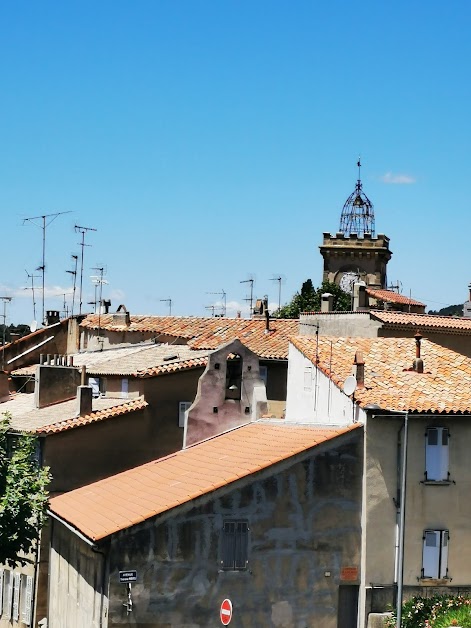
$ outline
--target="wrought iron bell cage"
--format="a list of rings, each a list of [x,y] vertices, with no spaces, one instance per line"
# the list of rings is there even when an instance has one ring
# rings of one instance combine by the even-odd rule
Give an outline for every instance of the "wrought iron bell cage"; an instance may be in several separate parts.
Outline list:
[[[358,161],[359,174],[355,189],[345,202],[342,210],[340,222],[340,233],[345,235],[356,234],[360,237],[363,237],[365,233],[371,234],[373,238],[375,235],[375,222],[373,205],[362,189],[362,185],[360,175],[360,161]]]

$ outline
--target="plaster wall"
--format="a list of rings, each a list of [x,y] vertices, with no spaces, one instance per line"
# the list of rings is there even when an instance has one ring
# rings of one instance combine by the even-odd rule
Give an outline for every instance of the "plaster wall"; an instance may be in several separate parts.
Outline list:
[[[189,409],[185,428],[184,443],[185,447],[228,430],[245,424],[260,417],[268,412],[265,385],[259,374],[259,360],[257,355],[249,350],[238,340],[234,340],[210,354],[206,368],[199,380],[196,398]],[[240,355],[241,375],[238,387],[240,399],[226,398],[231,391],[227,389],[228,359],[232,355]]]
[[[360,567],[361,437],[359,433],[349,436],[348,441],[325,450],[317,456],[312,454],[296,462],[275,467],[272,474],[208,500],[200,506],[176,513],[161,523],[156,519],[113,536],[110,550],[109,611],[108,627],[130,625],[123,604],[126,598],[125,585],[119,584],[119,570],[135,569],[139,577],[132,587],[133,606],[132,625],[141,628],[183,627],[210,628],[220,626],[219,607],[225,597],[231,598],[234,609],[233,624],[247,628],[303,626],[337,628],[338,589],[344,567]],[[248,520],[249,528],[249,569],[242,571],[221,571],[222,528],[224,520]]]
[[[364,422],[366,417],[365,412],[356,405],[344,393],[292,344],[290,344],[289,353],[288,382],[286,413],[286,421],[301,422],[310,422],[325,425],[347,425],[355,421]]]
[[[300,314],[299,336],[315,336],[318,324],[318,333],[322,336],[351,337],[369,337],[373,338],[378,336],[382,323],[371,319],[369,312],[360,312],[356,313],[326,313]]]
[[[35,379],[36,377],[35,393],[34,391],[36,408],[42,408],[57,403],[72,399],[77,396],[77,388],[80,384],[81,378],[80,372],[76,368],[72,367],[44,365],[37,365]]]
[[[76,536],[71,534],[63,525],[54,520],[50,556],[50,587],[48,621],[48,628],[101,628],[106,626],[107,600],[105,594],[102,597],[105,565],[103,555],[92,551],[90,547]],[[58,588],[63,594],[57,595]]]
[[[158,425],[146,409],[140,411],[50,435],[44,438],[43,451],[43,464],[51,468],[52,478],[49,490],[52,494],[71,490],[83,485],[111,475],[158,457],[160,453]]]

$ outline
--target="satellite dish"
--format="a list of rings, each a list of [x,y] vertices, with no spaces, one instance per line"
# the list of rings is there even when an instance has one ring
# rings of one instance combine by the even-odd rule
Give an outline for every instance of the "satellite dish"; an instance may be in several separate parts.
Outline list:
[[[38,326],[38,324],[36,320],[33,320],[30,325],[30,328],[31,332],[35,332],[37,330]]]
[[[349,396],[355,392],[357,386],[357,382],[355,377],[353,375],[348,377],[347,377],[344,383],[343,388],[343,392],[348,396]]]

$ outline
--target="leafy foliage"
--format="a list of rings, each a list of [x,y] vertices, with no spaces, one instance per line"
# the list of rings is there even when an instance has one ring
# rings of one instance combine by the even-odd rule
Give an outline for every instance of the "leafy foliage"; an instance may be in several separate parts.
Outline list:
[[[50,480],[49,469],[40,467],[36,459],[37,438],[29,435],[19,435],[13,440],[9,434],[10,426],[10,417],[5,413],[0,420],[0,563],[6,563],[12,566],[19,563],[24,565],[28,560],[27,555],[33,547],[38,538],[40,530],[45,523],[48,498],[47,487]]]
[[[321,294],[328,293],[332,294],[334,298],[333,307],[334,311],[347,311],[351,310],[351,295],[343,291],[337,284],[324,281],[319,288],[315,289],[311,279],[307,279],[302,285],[301,290],[294,295],[291,301],[283,306],[273,314],[278,318],[299,318],[300,312],[316,311],[320,311],[321,307]]]
[[[402,607],[402,617],[401,628],[448,628],[451,626],[459,626],[462,628],[471,628],[471,599],[465,596],[435,595],[428,598],[416,596],[404,603]],[[396,624],[396,614],[393,612],[393,616],[386,621],[385,628],[395,628]]]
[[[464,304],[458,304],[456,305],[451,305],[441,309],[437,311],[433,310],[429,310],[427,314],[436,315],[450,316],[463,317],[463,310]]]

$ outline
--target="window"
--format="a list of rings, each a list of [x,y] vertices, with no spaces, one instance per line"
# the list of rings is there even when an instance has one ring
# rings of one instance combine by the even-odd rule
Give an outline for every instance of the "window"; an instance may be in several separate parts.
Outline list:
[[[223,527],[222,550],[222,558],[221,562],[223,570],[246,570],[248,562],[248,535],[249,529],[247,521],[225,521]]]
[[[14,573],[13,582],[13,602],[12,606],[13,614],[13,621],[19,621],[19,611],[20,595],[21,573]]]
[[[312,387],[312,367],[307,365],[304,369],[304,391],[311,391]]]
[[[129,382],[128,378],[123,378],[121,381],[121,394],[122,398],[126,398],[128,397],[129,387]]]
[[[2,618],[10,620],[12,613],[12,607],[13,585],[13,573],[5,568],[3,578],[3,597],[2,614]]]
[[[427,578],[440,579],[447,578],[448,574],[448,548],[449,534],[448,530],[425,530],[423,540],[422,578]]]
[[[192,404],[190,403],[192,402],[188,402],[182,401],[184,402],[179,402],[179,417],[178,426],[182,428],[184,428],[188,412],[188,410]]]
[[[449,481],[449,432],[448,428],[442,427],[434,427],[426,429],[426,466],[425,477],[426,481]]]
[[[267,370],[267,366],[263,365],[260,365],[259,368],[259,373],[260,377],[263,381],[265,383],[265,387],[267,384],[267,374],[268,376]]]
[[[92,389],[92,398],[96,398],[100,397],[101,391],[101,382],[100,378],[94,377],[89,377],[88,380],[88,385],[93,388]]]
[[[31,626],[32,610],[32,602],[33,580],[33,576],[22,576],[22,590],[21,594],[22,604],[22,614],[21,619],[23,623],[27,626]]]

